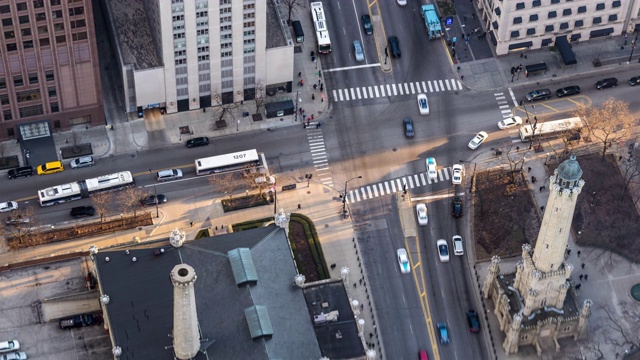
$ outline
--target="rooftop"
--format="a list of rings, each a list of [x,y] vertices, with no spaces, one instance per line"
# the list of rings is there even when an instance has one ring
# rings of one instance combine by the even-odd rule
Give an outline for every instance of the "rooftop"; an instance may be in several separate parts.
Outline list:
[[[274,1],[271,0],[267,1],[266,28],[267,33],[266,42],[266,48],[268,49],[282,47],[289,45],[287,38],[291,40],[291,45],[293,45],[292,37],[290,33],[290,29],[286,22],[287,18],[281,18],[278,14]],[[281,16],[286,16],[286,12],[284,6],[281,6],[280,11]],[[282,31],[286,31],[288,36],[286,36]]]
[[[174,359],[171,336],[173,325],[173,288],[169,275],[175,264],[184,263],[193,267],[196,273],[195,290],[198,319],[203,341],[203,346],[210,358],[229,359],[235,358],[252,359],[317,359],[322,357],[301,289],[292,284],[296,272],[285,232],[274,225],[268,227],[254,229],[187,242],[178,249],[167,244],[130,248],[128,254],[123,250],[99,252],[95,258],[102,293],[109,295],[110,299],[105,316],[109,318],[114,345],[122,347],[123,353],[120,359]],[[244,247],[249,248],[258,276],[257,284],[236,286],[227,251]],[[273,336],[252,339],[244,310],[255,305],[266,306],[273,329]],[[205,359],[205,354],[199,353],[196,359]]]

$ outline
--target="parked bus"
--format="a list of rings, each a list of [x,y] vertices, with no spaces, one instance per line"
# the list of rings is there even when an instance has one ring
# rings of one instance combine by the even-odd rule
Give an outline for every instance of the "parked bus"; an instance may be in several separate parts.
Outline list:
[[[267,170],[266,160],[263,153],[259,153],[254,149],[249,150],[232,153],[209,157],[195,160],[196,175],[205,175],[218,173],[231,172],[246,169],[254,168]]]
[[[569,132],[578,133],[584,125],[582,119],[578,117],[569,118],[555,121],[549,121],[537,124],[534,133],[533,124],[522,126],[519,131],[520,140],[524,142],[530,141],[534,138],[540,137],[547,138],[561,135],[562,133]]]
[[[318,50],[319,53],[326,54],[331,52],[331,43],[325,15],[323,8],[323,4],[320,2],[314,2],[310,4],[313,23],[316,34]]]
[[[88,197],[97,192],[110,191],[132,186],[136,185],[130,171],[126,171],[97,177],[61,185],[51,187],[38,191],[39,202],[41,206],[49,206],[70,201],[77,200]]]

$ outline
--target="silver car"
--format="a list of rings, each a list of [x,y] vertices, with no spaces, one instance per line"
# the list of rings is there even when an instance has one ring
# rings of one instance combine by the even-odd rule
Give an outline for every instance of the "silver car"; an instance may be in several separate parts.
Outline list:
[[[164,181],[177,180],[182,178],[183,174],[181,170],[179,169],[165,169],[167,170],[162,170],[158,172],[157,171],[156,177],[157,181]]]
[[[0,212],[7,212],[12,211],[18,209],[18,203],[14,201],[10,201],[6,202],[0,203]]]
[[[354,40],[353,44],[355,57],[357,61],[364,61],[364,52],[361,44],[359,40]]]
[[[83,157],[77,158],[71,161],[70,165],[72,169],[80,168],[93,166],[95,163],[94,158],[91,156],[85,156]]]

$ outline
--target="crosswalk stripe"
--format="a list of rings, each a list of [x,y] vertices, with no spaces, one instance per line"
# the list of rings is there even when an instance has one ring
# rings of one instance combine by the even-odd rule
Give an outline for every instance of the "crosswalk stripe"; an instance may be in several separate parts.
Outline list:
[[[445,179],[448,180],[450,179],[449,172],[450,172],[450,168],[446,168],[442,169],[442,170],[444,174]]]
[[[422,93],[422,88],[421,90],[420,82],[415,82],[416,90],[417,93]]]
[[[409,92],[409,87],[407,83],[404,83],[405,92],[408,96]]]
[[[383,186],[383,184],[381,183],[378,184],[380,194],[383,195],[385,194]]]
[[[371,85],[370,87],[369,85],[368,89],[370,97],[373,98],[373,93]]]
[[[398,90],[400,95],[404,95],[403,88],[402,89],[402,84],[399,84],[398,86]]]
[[[366,89],[366,87],[362,87],[362,91],[363,97],[364,99],[368,99],[368,95]]]
[[[381,85],[380,88],[381,96],[383,97],[387,96],[385,94],[385,89],[384,85]]]
[[[377,98],[381,96],[380,95],[378,91],[378,86],[374,86],[373,88],[375,93],[375,97]]]
[[[410,85],[411,94],[415,94],[415,90],[414,85],[413,83],[408,84]]]
[[[343,98],[342,89],[339,89],[338,92],[338,97],[339,101],[343,101],[344,100]]]
[[[384,184],[386,192],[386,193],[390,193],[390,190],[388,181],[385,181]]]
[[[398,191],[402,190],[403,188],[403,183],[402,183],[400,178],[396,179],[396,180],[398,187]]]
[[[369,198],[370,198],[374,197],[372,195],[371,187],[369,186],[368,186],[366,188]]]
[[[429,82],[428,80],[429,92],[433,92],[432,84],[430,80]]]
[[[332,90],[333,98],[336,100],[338,100],[337,92],[334,88],[334,90]]]
[[[427,185],[427,183],[425,179],[424,173],[420,173],[421,182],[423,186]]]
[[[440,84],[441,91],[444,91],[444,87],[445,88],[442,80],[439,80],[439,84]]]
[[[416,186],[416,187],[420,187],[421,185],[420,186],[419,176],[418,174],[414,174],[414,179]]]
[[[396,96],[397,94],[396,84],[394,83],[395,84],[391,84],[393,92],[393,96]]]
[[[499,100],[506,100],[506,96],[502,95],[500,96],[496,96],[496,99]]]
[[[360,188],[361,195],[363,199],[368,199],[367,195],[366,194],[366,188],[362,187],[364,188]]]
[[[449,80],[445,80],[445,85],[446,83],[447,90],[451,90],[449,82]]]
[[[407,177],[409,184],[409,186],[412,190],[414,187],[413,181],[410,175],[409,177]]]
[[[350,89],[351,94],[351,98],[354,99],[355,99],[355,89],[353,88]]]
[[[386,84],[386,91],[388,96],[391,96],[392,93],[390,84]]]
[[[445,169],[442,169],[438,171],[438,177],[440,181],[443,181],[444,180],[443,171],[441,171]]]
[[[358,88],[360,87],[356,88],[357,98],[360,99],[362,98],[360,88]]]
[[[373,191],[374,197],[379,197],[379,196],[376,185],[375,184],[371,187],[373,187]]]
[[[397,192],[396,190],[395,183],[392,179],[390,182],[392,190],[392,192],[395,192],[393,193]]]
[[[425,93],[429,90],[427,90],[426,82],[424,81],[422,81],[422,85],[423,91],[421,92]]]
[[[434,87],[436,92],[437,92],[441,91],[439,89],[438,82],[436,81],[434,81]]]
[[[458,80],[456,80],[460,89],[463,89],[462,83]]]

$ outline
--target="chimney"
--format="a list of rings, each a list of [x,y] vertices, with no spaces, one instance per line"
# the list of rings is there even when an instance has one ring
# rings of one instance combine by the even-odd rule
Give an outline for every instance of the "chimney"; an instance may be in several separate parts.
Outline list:
[[[184,264],[179,264],[174,267],[170,274],[171,280],[174,287],[173,326],[173,343],[175,356],[179,359],[184,360],[190,359],[196,356],[200,346],[200,340],[194,290],[194,283],[197,277],[195,271],[191,266]]]

